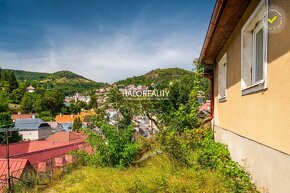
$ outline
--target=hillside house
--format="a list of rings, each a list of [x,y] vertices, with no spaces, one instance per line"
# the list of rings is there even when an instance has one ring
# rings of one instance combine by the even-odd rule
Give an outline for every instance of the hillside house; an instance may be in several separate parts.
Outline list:
[[[52,133],[60,132],[61,131],[65,131],[65,130],[61,124],[57,122],[53,122],[52,121],[48,122],[48,123],[52,129]]]
[[[61,124],[64,130],[68,131],[72,130],[73,123],[74,119],[78,116],[76,115],[67,115],[59,114],[61,115],[57,115],[55,118],[55,121],[60,124]]]
[[[31,119],[17,119],[15,123],[15,127],[17,131],[18,130],[20,135],[22,135],[22,139],[25,141],[30,140],[34,140],[43,139],[49,137],[52,133],[52,129],[47,122],[45,122],[42,120],[38,118],[35,118]]]
[[[31,84],[30,86],[26,88],[26,92],[31,93],[32,93],[36,90],[35,89]]]
[[[24,114],[18,113],[20,114],[13,114],[11,117],[14,123],[17,119],[31,119],[36,117],[32,114]]]
[[[68,132],[58,132],[53,135],[46,140],[41,140],[29,141],[13,143],[9,145],[10,157],[10,170],[11,174],[14,178],[16,180],[25,176],[26,171],[34,171],[42,173],[50,171],[54,168],[62,167],[75,161],[75,157],[67,153],[79,149],[86,150],[89,154],[92,150],[84,141],[85,138],[83,134],[77,133],[70,133],[68,136]],[[1,179],[0,188],[0,192],[7,183],[7,168],[8,168],[6,156],[6,145],[0,145],[0,181]]]
[[[290,69],[289,61],[290,55],[290,22],[285,19],[290,17],[290,1],[280,0],[217,0],[214,8],[209,26],[200,56],[200,62],[205,68],[205,75],[211,79],[212,87],[212,102],[214,106],[212,110],[212,122],[215,133],[215,140],[227,145],[233,160],[237,161],[249,171],[254,182],[260,187],[266,188],[271,193],[288,193],[290,189],[290,107],[290,81],[289,77]],[[281,112],[277,117],[277,112]]]

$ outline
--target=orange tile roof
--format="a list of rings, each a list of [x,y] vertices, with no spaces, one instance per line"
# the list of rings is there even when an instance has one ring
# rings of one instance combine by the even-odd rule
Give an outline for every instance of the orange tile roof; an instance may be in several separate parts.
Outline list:
[[[96,112],[94,111],[82,111],[81,113],[80,111],[80,116],[89,116],[96,115]]]
[[[61,123],[72,123],[73,121],[78,115],[57,115],[55,119],[56,122]]]

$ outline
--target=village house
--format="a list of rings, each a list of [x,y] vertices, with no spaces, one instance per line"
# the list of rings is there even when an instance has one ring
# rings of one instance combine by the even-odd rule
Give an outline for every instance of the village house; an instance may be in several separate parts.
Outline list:
[[[30,86],[26,88],[26,90],[28,93],[32,93],[36,90],[35,89],[31,84]]]
[[[31,119],[36,117],[32,114],[23,114],[19,113],[17,114],[13,114],[11,117],[14,123],[17,119]]]
[[[85,135],[81,133],[67,132],[57,132],[49,137],[45,140],[41,140],[29,141],[13,143],[9,145],[10,168],[10,172],[14,179],[19,179],[24,176],[26,171],[32,171],[43,173],[53,170],[55,168],[62,167],[75,161],[75,157],[67,153],[74,150],[81,149],[89,153],[92,151],[89,145],[85,143]],[[6,145],[0,145],[0,180],[2,180],[0,187],[0,191],[3,186],[7,183],[7,168],[8,168],[6,156]]]
[[[55,121],[60,124],[61,124],[64,130],[68,131],[72,130],[73,123],[74,119],[78,116],[76,115],[72,115],[74,114],[68,115],[59,114],[59,116],[58,114],[55,118]]]
[[[206,118],[210,116],[211,109],[210,105],[211,107],[211,102],[210,100],[206,100],[206,102],[202,104],[199,108],[198,112],[198,116],[201,118]]]
[[[52,129],[47,122],[45,122],[42,120],[38,118],[33,118],[31,119],[16,119],[15,125],[16,131],[17,129],[19,133],[24,141],[30,140],[34,140],[43,139],[49,137],[52,133]]]
[[[290,22],[285,18],[290,18],[290,1],[280,0],[217,0],[212,15],[199,60],[205,68],[205,75],[211,79],[212,89],[212,122],[215,133],[215,140],[227,145],[233,160],[237,161],[248,170],[257,186],[270,192],[281,193],[288,193],[290,189],[290,110],[289,106],[290,96],[290,81],[289,77],[290,69],[289,61],[290,55]]]
[[[61,131],[65,131],[65,130],[61,124],[57,122],[53,122],[52,121],[48,122],[48,123],[52,129],[52,133],[60,132]]]
[[[78,93],[76,93],[73,97],[74,100],[77,101],[81,101],[87,103],[87,104],[91,101],[90,96],[85,95],[81,95]]]

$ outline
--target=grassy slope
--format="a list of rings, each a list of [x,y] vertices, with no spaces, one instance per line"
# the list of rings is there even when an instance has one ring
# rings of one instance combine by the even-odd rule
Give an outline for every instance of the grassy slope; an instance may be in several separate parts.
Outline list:
[[[229,192],[222,181],[220,181],[217,175],[213,172],[201,170],[196,170],[192,168],[176,168],[170,165],[168,159],[164,156],[158,156],[148,161],[144,166],[136,167],[131,167],[127,169],[109,168],[95,168],[87,167],[73,171],[72,173],[66,176],[45,192],[54,193],[58,193],[65,192],[69,193],[78,192],[94,193],[101,192],[145,192],[197,192]]]

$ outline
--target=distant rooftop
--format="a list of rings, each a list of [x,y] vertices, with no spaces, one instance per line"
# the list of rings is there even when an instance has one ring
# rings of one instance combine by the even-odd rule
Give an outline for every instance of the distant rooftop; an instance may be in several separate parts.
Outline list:
[[[48,123],[43,121],[43,120],[38,118],[34,118],[32,119],[17,119],[15,123],[15,128],[19,130],[34,130],[50,127]]]

